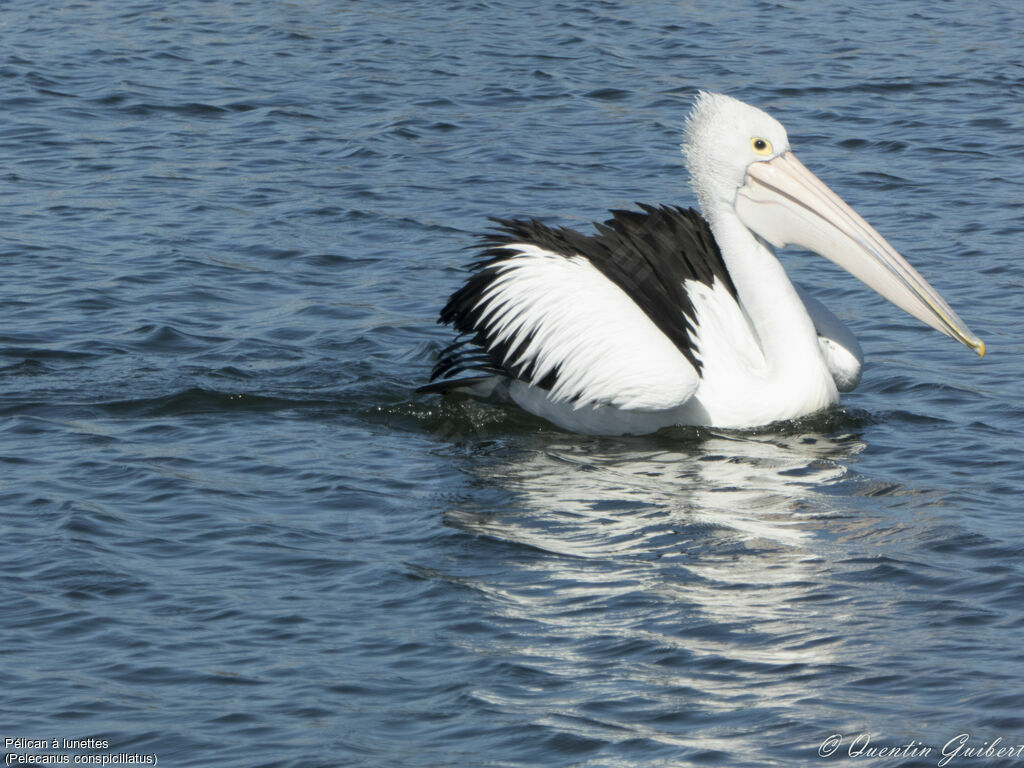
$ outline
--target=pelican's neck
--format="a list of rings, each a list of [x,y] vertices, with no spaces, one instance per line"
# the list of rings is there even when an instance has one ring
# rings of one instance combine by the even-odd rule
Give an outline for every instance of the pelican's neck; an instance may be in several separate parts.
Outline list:
[[[769,376],[784,373],[806,372],[808,361],[820,360],[817,333],[804,305],[775,254],[767,244],[758,238],[741,222],[731,205],[723,203],[705,207],[705,214],[737,291],[740,303],[752,323],[765,358]]]

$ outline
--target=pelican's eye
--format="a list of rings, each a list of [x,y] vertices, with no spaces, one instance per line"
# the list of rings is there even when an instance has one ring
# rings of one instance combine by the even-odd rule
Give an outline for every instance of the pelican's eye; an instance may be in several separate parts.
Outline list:
[[[767,140],[760,137],[755,137],[751,139],[751,146],[755,153],[759,155],[766,156],[770,155],[772,152],[772,144]]]

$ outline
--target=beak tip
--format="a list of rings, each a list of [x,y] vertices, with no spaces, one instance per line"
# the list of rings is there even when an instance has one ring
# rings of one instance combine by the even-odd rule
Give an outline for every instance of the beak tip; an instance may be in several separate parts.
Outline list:
[[[984,358],[986,351],[986,346],[984,342],[979,339],[975,346],[975,350],[980,358]]]

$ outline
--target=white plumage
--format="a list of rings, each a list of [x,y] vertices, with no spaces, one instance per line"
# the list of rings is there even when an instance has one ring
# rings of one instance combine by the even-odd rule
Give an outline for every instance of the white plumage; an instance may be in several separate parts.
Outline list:
[[[604,434],[644,433],[675,424],[746,428],[803,416],[833,405],[859,382],[863,357],[855,338],[827,308],[793,286],[771,248],[793,243],[817,251],[849,270],[905,310],[984,355],[984,346],[937,293],[879,234],[794,158],[783,126],[765,113],[724,95],[701,93],[687,121],[684,153],[703,214],[677,208],[642,206],[642,213],[617,211],[592,237],[530,221],[500,221],[471,277],[442,310],[440,322],[451,323],[462,335],[442,356],[425,391],[459,390],[508,397],[521,407],[567,430]],[[478,374],[469,378],[452,378],[467,370]]]
[[[489,328],[498,344],[519,337],[527,340],[508,362],[513,365],[535,361],[530,383],[534,385],[559,368],[560,374],[545,396],[554,402],[571,404],[575,409],[592,402],[627,410],[662,410],[678,406],[692,397],[700,381],[696,370],[632,299],[582,256],[563,257],[527,243],[510,244],[499,275],[481,296],[481,324]]]

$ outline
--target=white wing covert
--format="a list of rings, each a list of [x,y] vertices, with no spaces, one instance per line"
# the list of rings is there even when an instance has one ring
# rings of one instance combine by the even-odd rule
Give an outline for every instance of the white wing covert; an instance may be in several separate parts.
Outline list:
[[[733,295],[735,290],[707,224],[695,211],[676,208],[642,206],[644,212],[615,211],[594,237],[529,221],[498,220],[502,231],[485,239],[486,247],[467,283],[448,300],[439,321],[453,325],[462,336],[442,354],[431,379],[448,378],[467,370],[506,376],[548,391],[549,399],[581,406],[595,404],[630,410],[659,410],[677,407],[691,398],[699,386],[702,364],[694,340],[694,308],[687,293],[686,282],[695,280],[711,285],[717,278]]]
[[[473,328],[487,340],[487,349],[496,351],[502,367],[534,385],[548,384],[551,400],[573,402],[578,406],[594,403],[625,409],[657,410],[674,407],[691,398],[699,383],[698,372],[651,320],[619,287],[581,256],[566,257],[527,243],[514,243],[504,247],[509,257],[494,266],[498,274],[479,298],[479,317]]]

